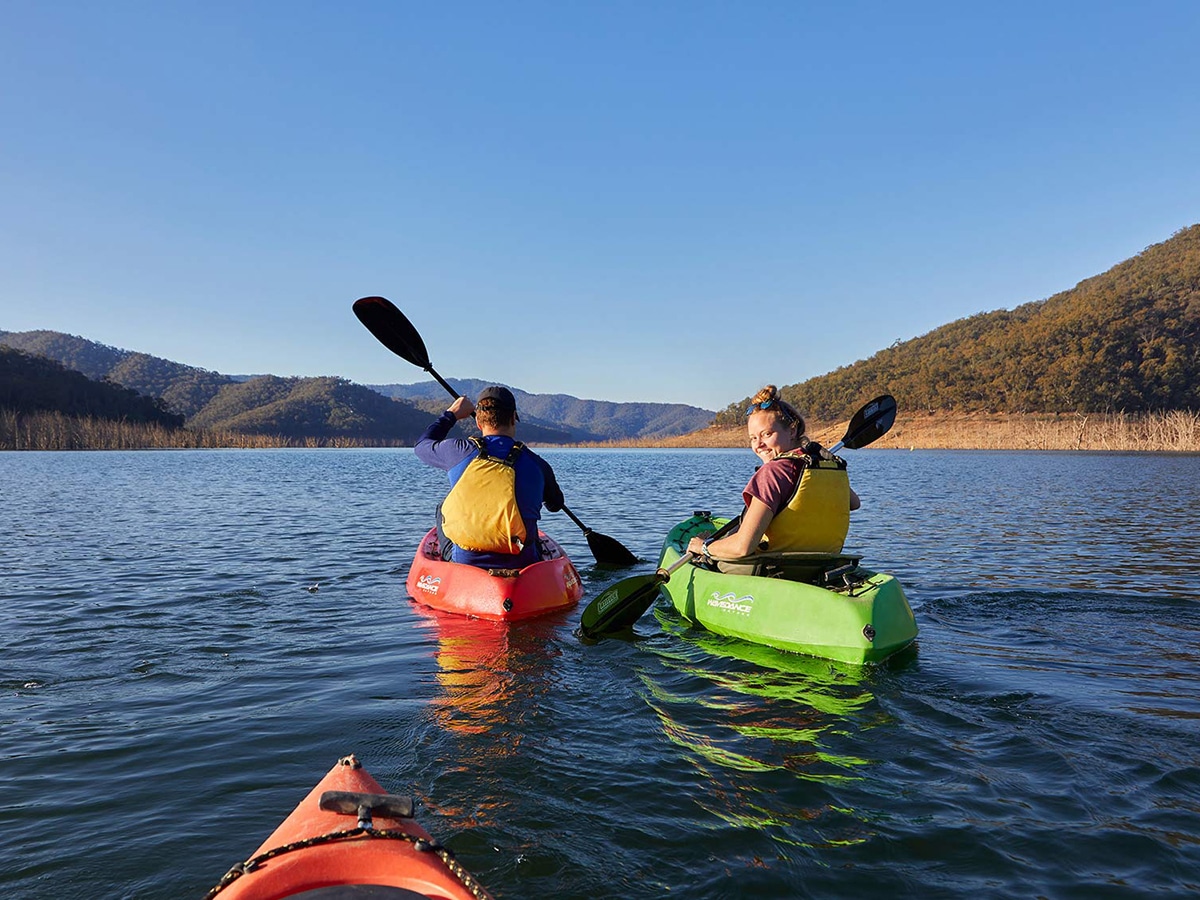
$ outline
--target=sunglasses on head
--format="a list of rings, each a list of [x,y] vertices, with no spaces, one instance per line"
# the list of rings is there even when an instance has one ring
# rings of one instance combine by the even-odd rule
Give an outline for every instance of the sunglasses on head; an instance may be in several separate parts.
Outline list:
[[[778,398],[773,398],[752,404],[746,408],[745,414],[747,417],[758,411],[766,410],[780,405]]]
[[[755,404],[751,404],[746,410],[746,417],[750,416],[756,412],[771,409],[776,409],[778,415],[782,421],[788,424],[795,424],[798,420],[796,414],[778,398],[765,400]]]

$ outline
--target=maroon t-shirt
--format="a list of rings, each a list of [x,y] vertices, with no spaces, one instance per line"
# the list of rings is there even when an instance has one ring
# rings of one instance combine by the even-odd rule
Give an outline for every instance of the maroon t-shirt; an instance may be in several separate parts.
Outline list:
[[[772,460],[760,467],[748,483],[743,492],[744,503],[748,506],[752,498],[757,498],[771,509],[773,514],[777,514],[785,507],[792,497],[803,473],[804,466],[795,457]]]

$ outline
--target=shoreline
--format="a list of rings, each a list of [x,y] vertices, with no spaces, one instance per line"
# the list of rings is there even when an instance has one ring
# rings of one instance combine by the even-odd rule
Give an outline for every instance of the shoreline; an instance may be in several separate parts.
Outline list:
[[[1110,413],[928,413],[900,416],[890,431],[865,449],[1099,451],[1200,453],[1200,412],[1172,411],[1142,414]],[[268,435],[164,429],[136,423],[73,419],[55,413],[26,416],[0,415],[0,450],[245,449],[405,447],[411,444],[340,437],[299,439]],[[695,449],[744,448],[747,440],[741,427],[715,426],[672,438],[570,443],[531,443],[533,447],[595,449]],[[808,434],[828,447],[841,439],[848,421],[810,424]]]
[[[1142,414],[1112,413],[927,413],[916,415],[901,415],[891,430],[866,449],[1026,450],[1181,452],[1200,453],[1200,412],[1172,411]],[[747,442],[742,428],[717,426],[673,438],[553,445],[586,448],[657,448],[668,449],[743,448]],[[839,441],[849,420],[832,423],[810,423],[809,436],[827,446]]]

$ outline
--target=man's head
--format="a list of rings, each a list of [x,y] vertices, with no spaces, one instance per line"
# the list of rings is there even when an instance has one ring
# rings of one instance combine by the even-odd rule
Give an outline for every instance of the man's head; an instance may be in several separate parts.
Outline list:
[[[514,427],[517,419],[515,398],[510,390],[502,386],[490,386],[481,391],[475,403],[477,423],[481,429],[508,429]]]

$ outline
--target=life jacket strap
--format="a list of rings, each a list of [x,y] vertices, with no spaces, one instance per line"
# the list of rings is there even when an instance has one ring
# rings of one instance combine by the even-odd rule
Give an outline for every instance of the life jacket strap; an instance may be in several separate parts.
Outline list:
[[[514,441],[513,446],[505,458],[502,463],[510,467],[515,467],[516,461],[526,447],[521,441]],[[483,460],[494,459],[487,451],[485,442],[480,438],[475,436],[471,436],[467,439],[478,449],[478,458]]]

